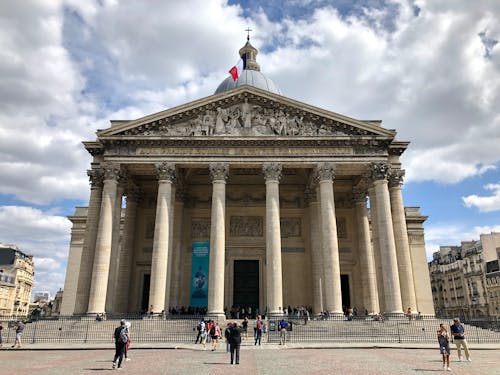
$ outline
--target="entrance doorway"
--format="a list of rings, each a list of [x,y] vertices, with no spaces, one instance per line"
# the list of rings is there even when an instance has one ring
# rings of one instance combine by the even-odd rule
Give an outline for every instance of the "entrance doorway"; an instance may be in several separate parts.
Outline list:
[[[341,286],[342,302],[342,306],[346,308],[347,309],[351,307],[350,297],[349,280],[349,276],[347,275],[341,275]]]
[[[233,289],[233,305],[243,308],[251,307],[254,312],[259,306],[259,260],[234,260],[234,274],[233,280],[234,284]]]
[[[145,311],[146,312],[148,311],[148,307],[150,286],[150,274],[144,274],[143,277],[142,300],[141,298],[141,311]]]

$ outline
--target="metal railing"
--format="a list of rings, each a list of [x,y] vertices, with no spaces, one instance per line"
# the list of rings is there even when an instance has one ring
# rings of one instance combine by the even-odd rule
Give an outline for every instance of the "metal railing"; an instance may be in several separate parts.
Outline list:
[[[157,315],[153,316],[127,315],[129,316],[108,316],[107,320],[97,321],[95,317],[83,316],[64,316],[37,319],[26,323],[22,337],[23,343],[58,343],[65,344],[112,343],[114,329],[120,324],[120,320],[124,319],[131,322],[130,332],[132,341],[136,343],[172,343],[187,344],[194,343],[198,332],[196,326],[201,316],[187,315],[162,317]],[[350,321],[345,318],[333,318],[326,320],[308,320],[285,317],[290,323],[291,330],[287,332],[287,341],[291,343],[326,343],[330,342],[377,343],[437,343],[436,333],[441,322],[448,327],[454,322],[450,319],[419,319],[391,318],[381,321],[358,317]],[[479,319],[464,321],[466,337],[470,343],[500,343],[500,323],[498,319]],[[263,342],[280,343],[280,333],[278,329],[279,319],[266,320],[267,332]],[[1,332],[4,344],[13,343],[15,339],[15,332],[12,328],[15,323],[14,319],[0,318],[4,328]],[[248,326],[248,336],[252,335],[253,329],[251,320]]]

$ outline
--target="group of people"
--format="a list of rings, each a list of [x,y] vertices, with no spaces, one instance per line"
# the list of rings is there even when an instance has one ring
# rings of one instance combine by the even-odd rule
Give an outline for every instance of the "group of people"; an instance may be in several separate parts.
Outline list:
[[[123,318],[120,322],[120,326],[117,327],[114,332],[115,348],[115,353],[114,358],[112,364],[112,369],[117,369],[122,368],[122,363],[124,356],[126,361],[129,361],[128,353],[130,346],[131,342],[130,335],[130,329],[131,323],[126,321]]]
[[[196,329],[197,331],[196,341],[195,339],[195,345],[199,340],[205,351],[207,342],[211,342],[212,351],[216,351],[218,341],[221,336],[221,332],[220,327],[217,321],[211,320],[205,322],[203,319],[198,322]]]
[[[470,362],[471,360],[467,341],[465,335],[465,329],[458,318],[454,318],[454,324],[450,326],[450,333],[447,329],[444,324],[440,324],[440,328],[437,332],[437,336],[442,357],[443,370],[451,371],[450,364],[450,355],[451,353],[449,344],[452,337],[456,345],[458,358],[460,362],[462,359],[462,347],[465,353],[466,360]]]

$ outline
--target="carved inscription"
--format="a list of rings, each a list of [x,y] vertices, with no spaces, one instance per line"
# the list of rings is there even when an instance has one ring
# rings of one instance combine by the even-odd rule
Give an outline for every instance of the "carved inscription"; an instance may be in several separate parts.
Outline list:
[[[194,238],[209,238],[210,236],[210,220],[211,219],[203,217],[205,218],[192,218],[191,223],[191,237]]]
[[[230,233],[229,233],[231,237],[263,237],[263,218],[259,216],[231,216],[230,219]]]
[[[301,237],[301,219],[299,218],[281,218],[280,221],[281,238],[297,237]]]

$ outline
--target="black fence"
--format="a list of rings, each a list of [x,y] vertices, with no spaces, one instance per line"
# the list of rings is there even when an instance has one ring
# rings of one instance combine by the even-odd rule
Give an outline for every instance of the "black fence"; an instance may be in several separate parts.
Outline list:
[[[123,318],[131,323],[130,333],[132,341],[136,343],[169,343],[186,344],[195,343],[197,332],[196,325],[203,316],[185,315],[164,317],[160,315],[148,316],[133,315],[129,316],[108,316],[107,319],[99,321],[94,317],[84,316],[79,317],[71,316],[67,317],[43,318],[26,322],[22,339],[23,343],[60,343],[75,344],[98,343],[113,343],[113,332]],[[292,343],[379,343],[437,343],[436,333],[441,322],[448,327],[453,323],[452,319],[442,319],[428,318],[424,319],[392,318],[377,320],[370,318],[360,317],[350,320],[340,317],[323,320],[309,320],[286,317],[290,325],[286,335],[287,342]],[[479,319],[464,322],[467,340],[471,343],[500,343],[499,321],[495,319]],[[263,343],[279,344],[281,333],[278,329],[280,319],[266,320],[266,332],[263,337]],[[3,328],[1,332],[4,343],[13,343],[15,338],[14,324],[16,319],[0,318]],[[248,335],[251,339],[253,333],[253,321],[249,320]],[[222,324],[220,329],[224,331]]]

